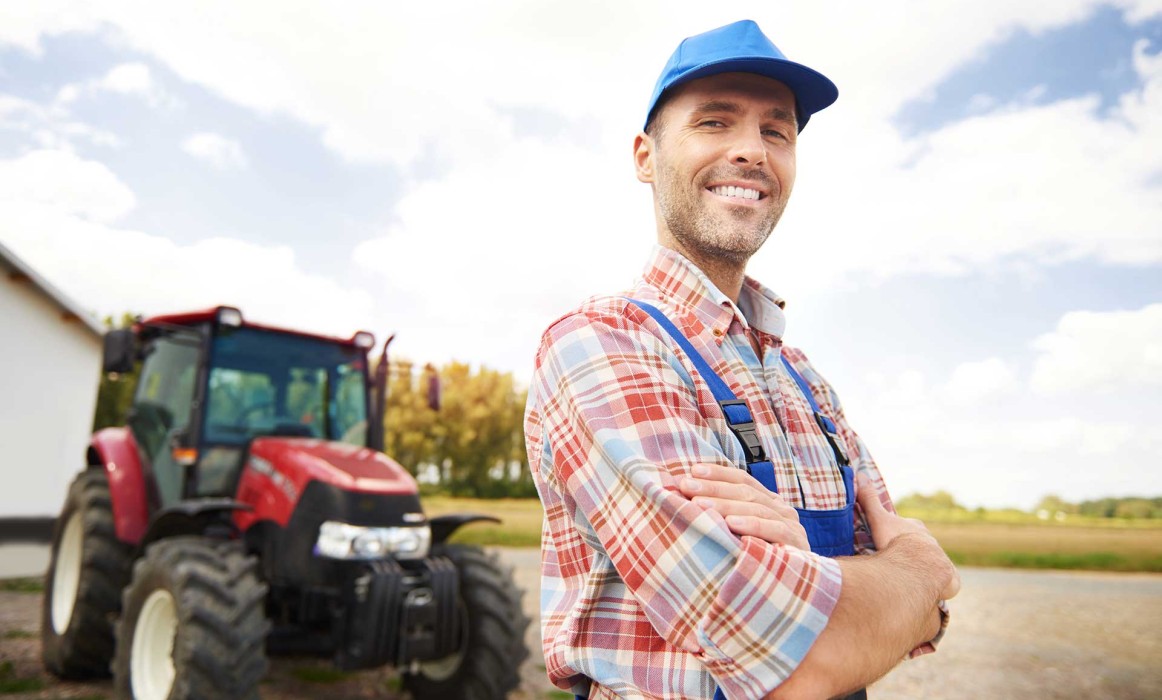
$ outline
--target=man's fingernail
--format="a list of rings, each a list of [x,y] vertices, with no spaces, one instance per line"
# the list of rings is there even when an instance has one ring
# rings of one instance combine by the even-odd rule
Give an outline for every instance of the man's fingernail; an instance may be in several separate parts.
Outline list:
[[[686,490],[696,492],[701,490],[701,485],[696,481],[692,479],[684,479],[682,483],[682,487]]]
[[[696,476],[709,476],[710,470],[708,466],[701,464],[697,464],[692,467],[692,473]]]

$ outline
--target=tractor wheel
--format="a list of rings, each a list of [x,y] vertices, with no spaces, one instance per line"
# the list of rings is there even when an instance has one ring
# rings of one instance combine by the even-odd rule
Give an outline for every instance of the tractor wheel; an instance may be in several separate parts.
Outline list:
[[[41,637],[43,664],[49,672],[66,679],[79,679],[109,676],[114,649],[113,620],[120,609],[121,591],[128,581],[132,564],[132,549],[116,539],[109,487],[105,471],[91,468],[78,474],[70,485],[62,512],[55,525],[50,561],[42,607]]]
[[[117,632],[117,651],[114,663],[114,686],[118,697],[140,700],[249,700],[258,698],[258,685],[267,670],[265,643],[269,625],[263,613],[267,586],[258,580],[256,562],[234,543],[198,537],[177,537],[152,544],[134,567],[133,578],[125,592]]]
[[[432,552],[434,556],[445,556],[453,561],[459,572],[460,600],[465,618],[465,642],[458,652],[443,659],[419,664],[418,672],[403,674],[404,686],[416,700],[501,700],[520,683],[519,668],[529,653],[525,643],[525,631],[530,621],[523,613],[521,603],[522,591],[515,586],[510,567],[503,567],[495,554],[488,554],[477,547],[461,545],[446,545]]]

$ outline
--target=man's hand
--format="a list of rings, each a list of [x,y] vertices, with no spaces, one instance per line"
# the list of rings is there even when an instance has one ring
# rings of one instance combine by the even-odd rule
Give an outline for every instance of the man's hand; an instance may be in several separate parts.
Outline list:
[[[925,543],[934,547],[939,551],[947,565],[943,570],[947,580],[941,592],[940,599],[945,600],[952,599],[960,590],[960,577],[955,567],[943,552],[938,543],[920,519],[904,518],[885,509],[869,479],[861,473],[858,477],[857,500],[864,513],[876,547],[881,552],[887,549],[893,541],[900,537],[910,537],[923,538]]]
[[[681,493],[698,505],[714,510],[724,516],[731,531],[740,536],[747,535],[756,537],[773,544],[784,544],[806,550],[810,549],[806,533],[799,521],[797,513],[776,493],[770,491],[750,475],[739,468],[708,464],[697,464],[691,470],[695,478],[683,478],[678,485]]]

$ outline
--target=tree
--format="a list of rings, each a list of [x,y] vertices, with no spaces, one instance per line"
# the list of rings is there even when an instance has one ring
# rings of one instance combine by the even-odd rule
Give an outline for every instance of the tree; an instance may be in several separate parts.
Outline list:
[[[1034,510],[1034,512],[1044,511],[1050,514],[1054,514],[1060,512],[1068,514],[1074,514],[1078,513],[1078,506],[1074,504],[1066,502],[1055,494],[1051,494],[1042,498]]]
[[[526,478],[531,487],[524,458],[522,429],[523,399],[515,389],[513,375],[482,367],[475,374],[469,365],[452,361],[441,370],[443,400],[438,419],[435,460],[441,468],[442,483],[452,494],[481,497],[515,495]]]
[[[963,506],[956,502],[953,496],[946,491],[940,490],[930,495],[916,493],[908,495],[896,502],[896,508],[922,510],[964,510]]]
[[[428,406],[426,378],[414,376],[414,364],[406,360],[397,360],[390,365],[385,423],[385,451],[417,477],[421,466],[435,462],[437,413]]]

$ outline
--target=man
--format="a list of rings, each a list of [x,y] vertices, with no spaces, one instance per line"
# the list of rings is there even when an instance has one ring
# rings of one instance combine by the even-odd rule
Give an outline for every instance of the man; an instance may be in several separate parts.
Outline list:
[[[653,188],[658,244],[637,285],[624,296],[596,297],[548,328],[538,352],[525,423],[530,462],[545,511],[542,582],[542,629],[547,671],[554,683],[584,697],[833,697],[859,691],[908,655],[929,651],[943,628],[942,600],[954,596],[960,584],[954,568],[921,523],[896,517],[874,462],[844,417],[836,395],[800,351],[783,345],[783,301],[745,274],[745,265],[771,233],[789,199],[795,177],[795,144],[809,117],[837,99],[835,85],[815,71],[787,60],[752,21],[743,21],[684,40],[661,74],[633,151],[637,177]],[[853,512],[852,470],[859,472],[858,511]]]

